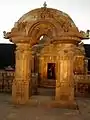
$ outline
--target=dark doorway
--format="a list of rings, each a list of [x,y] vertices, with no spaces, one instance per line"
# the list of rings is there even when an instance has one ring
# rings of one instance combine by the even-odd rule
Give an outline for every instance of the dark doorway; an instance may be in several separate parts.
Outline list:
[[[47,72],[47,77],[48,79],[52,79],[55,80],[55,63],[48,63]]]

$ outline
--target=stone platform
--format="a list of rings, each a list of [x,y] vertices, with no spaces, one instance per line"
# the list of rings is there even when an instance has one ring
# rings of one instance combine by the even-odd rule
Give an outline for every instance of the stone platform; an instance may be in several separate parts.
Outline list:
[[[44,105],[42,105],[42,103],[46,103],[50,101],[51,99],[51,97],[47,96],[32,96],[32,99],[36,101],[36,103],[39,102],[37,103],[39,104],[35,104],[35,102],[31,105],[32,104],[24,105],[13,105],[11,102],[11,95],[7,94],[0,94],[0,120],[71,120],[69,119],[76,120],[90,120],[90,98],[76,98],[76,103],[78,104],[78,108],[80,108],[76,110],[70,109],[57,108]],[[30,102],[31,104],[31,101]]]

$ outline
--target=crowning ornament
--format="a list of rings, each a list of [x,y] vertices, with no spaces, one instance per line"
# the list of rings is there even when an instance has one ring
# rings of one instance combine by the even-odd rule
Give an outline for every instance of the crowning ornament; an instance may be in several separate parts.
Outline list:
[[[48,7],[47,6],[46,0],[43,5],[44,8]]]

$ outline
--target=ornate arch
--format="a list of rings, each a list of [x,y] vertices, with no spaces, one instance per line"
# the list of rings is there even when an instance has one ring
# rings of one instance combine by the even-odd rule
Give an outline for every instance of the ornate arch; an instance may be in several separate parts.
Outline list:
[[[46,21],[47,20],[43,21],[38,21],[34,23],[33,24],[29,29],[28,34],[28,36],[31,36],[34,41],[38,42],[38,38],[40,38],[40,36],[45,35],[46,35],[51,39],[55,39],[53,38],[57,36],[57,27],[52,23],[48,21],[50,20]]]

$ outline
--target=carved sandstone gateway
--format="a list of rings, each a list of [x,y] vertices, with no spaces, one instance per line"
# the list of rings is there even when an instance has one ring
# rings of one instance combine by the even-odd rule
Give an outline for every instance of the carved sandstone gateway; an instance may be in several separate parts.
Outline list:
[[[11,32],[9,32],[5,33],[5,38],[8,39],[13,42],[17,46],[16,51],[16,63],[15,78],[13,81],[12,89],[12,93],[13,103],[20,104],[24,104],[28,102],[29,98],[29,90],[31,87],[29,88],[29,84],[31,80],[31,56],[32,54],[31,47],[39,43],[39,40],[41,36],[47,36],[48,38],[47,42],[45,44],[45,53],[43,49],[40,53],[41,57],[40,58],[41,61],[39,66],[40,66],[41,77],[46,74],[45,70],[48,63],[55,63],[56,82],[55,93],[55,101],[59,103],[59,104],[68,105],[72,105],[75,103],[74,98],[74,89],[73,70],[73,64],[76,56],[75,55],[78,43],[80,43],[83,38],[83,36],[75,25],[72,19],[65,13],[56,9],[48,8],[45,5],[44,7],[32,10],[24,15],[16,22],[14,26],[11,30]]]

